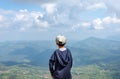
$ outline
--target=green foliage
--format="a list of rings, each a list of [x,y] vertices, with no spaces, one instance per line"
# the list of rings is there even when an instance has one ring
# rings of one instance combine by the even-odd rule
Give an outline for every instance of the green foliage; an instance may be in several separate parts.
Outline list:
[[[73,76],[74,74],[73,78],[76,79],[110,79],[110,77],[107,73],[107,72],[100,68],[99,66],[95,65],[90,65],[86,66],[83,66],[73,69]]]
[[[104,64],[100,66],[96,65],[87,65],[85,66],[73,67],[71,73],[72,71],[72,79],[119,79],[120,77],[120,69],[115,70],[117,69],[116,68],[120,67],[117,65],[116,64],[119,64],[117,63],[113,65],[114,64]],[[14,66],[0,66],[1,67],[5,69],[6,70],[0,70],[0,79],[51,79],[51,76],[48,69],[49,68],[37,66],[25,65],[16,65]]]
[[[107,71],[109,71],[109,73],[112,77],[112,79],[120,79],[120,61],[116,62],[113,62],[109,64],[106,64],[106,66],[103,66],[101,67]]]
[[[47,68],[39,67],[35,66],[37,67],[26,65],[22,66],[24,65],[20,66],[22,65],[18,65],[14,66],[1,66],[8,69],[4,71],[0,71],[0,79],[48,79],[49,78],[50,79],[50,75],[48,69]]]

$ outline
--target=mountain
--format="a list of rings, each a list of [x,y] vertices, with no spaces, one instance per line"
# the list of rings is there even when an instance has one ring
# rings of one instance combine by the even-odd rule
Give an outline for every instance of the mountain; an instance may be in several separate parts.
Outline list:
[[[6,65],[23,64],[37,65],[44,66],[48,66],[48,62],[51,55],[56,48],[57,47],[54,42],[55,41],[18,41],[16,42],[1,42],[0,45],[0,63]],[[65,46],[70,49],[72,53],[74,62],[74,66],[86,65],[91,64],[109,63],[116,62],[114,61],[119,62],[120,60],[120,41],[115,41],[103,39],[91,37],[91,38],[86,39],[81,41],[73,41]]]
[[[116,61],[120,61],[120,42],[118,41],[114,41],[110,40],[102,39],[91,37],[90,38],[77,42],[70,46],[74,46],[70,48],[72,49],[74,47],[76,48],[72,50],[74,51],[73,52],[77,53],[75,54],[73,54],[75,58],[76,62],[75,60],[75,63],[83,64],[87,64],[100,63],[104,62],[106,63]]]
[[[1,42],[0,45],[0,61],[2,64],[11,65],[11,63],[19,64],[24,63],[29,63],[36,59],[36,55],[38,59],[38,60],[34,62],[37,62],[40,60],[40,61],[44,59],[41,59],[42,57],[41,58],[42,53],[45,53],[43,52],[49,49],[51,49],[51,50],[55,48],[54,42],[53,44],[51,41],[19,41],[15,42],[11,41],[13,42]],[[51,57],[47,55],[45,55],[48,57]],[[37,63],[40,64],[42,63]],[[46,60],[48,60],[47,58]]]
[[[105,38],[107,39],[112,39],[110,40],[120,41],[120,34],[115,34],[117,35],[112,35]]]
[[[104,47],[108,49],[115,47],[113,46],[117,47],[115,46],[119,47],[120,46],[119,43],[120,41],[108,40],[99,38],[91,37],[89,38],[88,38],[79,42],[76,43],[78,43],[77,46],[78,47],[82,46],[80,47],[85,48],[99,48],[97,47],[101,48],[105,48]]]

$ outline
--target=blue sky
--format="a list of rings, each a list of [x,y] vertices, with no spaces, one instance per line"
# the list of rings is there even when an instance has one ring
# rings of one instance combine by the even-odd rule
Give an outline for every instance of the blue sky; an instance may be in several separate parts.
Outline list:
[[[1,0],[0,3],[0,41],[22,40],[54,40],[55,36],[59,34],[65,35],[69,40],[79,40],[84,39],[90,37],[95,37],[104,38],[116,36],[120,36],[120,8],[119,10],[120,4],[119,6],[120,1],[118,0]]]

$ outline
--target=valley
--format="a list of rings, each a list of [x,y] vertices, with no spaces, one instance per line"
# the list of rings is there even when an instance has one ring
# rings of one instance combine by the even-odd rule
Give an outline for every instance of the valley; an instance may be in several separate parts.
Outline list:
[[[49,59],[51,55],[57,47],[54,43],[54,41],[10,41],[6,42],[0,42],[0,79],[51,79],[48,66]],[[71,72],[72,72],[73,79],[120,79],[120,41],[116,41],[103,39],[91,37],[92,38],[84,39],[86,40],[76,41],[72,42],[68,41],[68,44],[65,46],[71,50],[73,58],[73,67]]]

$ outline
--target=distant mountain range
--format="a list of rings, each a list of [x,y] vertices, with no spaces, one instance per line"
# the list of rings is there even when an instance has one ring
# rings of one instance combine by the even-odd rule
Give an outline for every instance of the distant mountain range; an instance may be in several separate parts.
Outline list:
[[[0,63],[6,65],[24,64],[38,65],[43,66],[48,66],[48,62],[51,55],[56,48],[54,41],[13,41],[9,42],[0,42]],[[113,62],[120,61],[120,41],[114,41],[110,40],[102,39],[91,37],[90,38],[80,41],[75,41],[69,42],[69,46],[67,43],[66,47],[70,49],[72,52],[74,62],[74,66],[85,65],[92,64],[109,63]]]
[[[120,41],[120,34],[118,34],[116,35],[108,36],[107,39],[116,40],[116,41]]]

